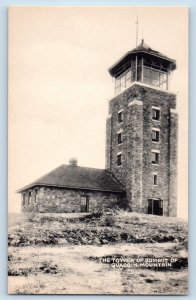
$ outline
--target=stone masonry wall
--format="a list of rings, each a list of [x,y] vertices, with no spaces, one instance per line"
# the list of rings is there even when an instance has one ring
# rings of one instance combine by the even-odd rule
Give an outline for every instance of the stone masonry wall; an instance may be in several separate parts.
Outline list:
[[[127,196],[127,205],[131,210],[146,213],[147,209],[148,199],[156,198],[163,200],[163,214],[169,216],[172,210],[176,210],[176,184],[171,186],[170,180],[175,184],[176,176],[177,160],[175,156],[176,146],[175,131],[177,127],[173,118],[170,119],[170,109],[176,109],[176,97],[174,94],[145,86],[136,83],[126,90],[114,98],[109,103],[110,124],[107,128],[106,135],[111,137],[109,140],[107,137],[106,154],[107,167],[113,173],[126,188]],[[151,150],[155,150],[160,151],[159,164],[154,166],[151,162]],[[160,120],[158,121],[152,119],[152,106],[160,107]],[[158,128],[160,131],[160,139],[158,143],[152,141],[152,128]],[[122,129],[122,137],[123,143],[119,145],[117,141],[117,132]],[[122,152],[122,165],[117,167],[117,153]],[[123,109],[123,122],[118,124],[118,111]],[[153,185],[153,174],[157,173],[158,179],[157,187]],[[174,153],[171,156],[170,152]]]
[[[169,170],[170,162],[169,150],[170,138],[170,107],[175,108],[175,95],[151,89],[148,89],[145,94],[144,101],[144,121],[143,125],[144,131],[144,147],[143,158],[144,162],[143,175],[143,211],[147,213],[147,199],[155,198],[163,200],[163,215],[169,216],[169,203],[170,199],[169,194],[169,178],[170,174]],[[151,150],[156,150],[160,151],[159,158],[159,164],[154,166],[151,162]],[[160,108],[160,120],[158,121],[152,119],[152,106]],[[156,128],[160,130],[159,133],[159,142],[152,142],[152,128]],[[153,175],[155,172],[158,177],[157,187],[153,185]]]
[[[169,172],[170,170],[169,187],[169,216],[176,217],[177,215],[177,195],[176,191],[177,187],[177,150],[178,130],[178,115],[175,111],[171,109],[170,112],[170,140],[169,147],[170,163],[170,167]]]
[[[108,117],[106,121],[106,169],[110,169],[110,163],[112,159],[111,156],[112,152],[110,151],[111,139],[111,133],[112,123],[111,125],[112,120],[111,117]]]
[[[127,181],[126,185],[127,193],[127,197],[129,200],[129,206],[132,211],[141,212],[142,210],[142,182],[143,160],[143,102],[135,99],[128,104],[128,114],[129,118],[128,123],[128,132],[127,141],[128,149],[132,149],[130,153],[128,153],[127,164],[129,167],[130,172],[127,173]],[[131,189],[131,195],[130,192],[130,187]]]
[[[25,193],[25,205],[23,205],[23,198],[22,201],[22,211],[25,212],[70,212],[68,213],[75,212],[81,212],[81,196],[85,195],[89,196],[89,212],[97,210],[103,210],[112,209],[116,207],[122,207],[124,204],[124,197],[120,192],[119,194],[107,192],[89,191],[78,190],[61,188],[45,187],[38,187],[34,188],[31,188],[31,193],[32,195],[28,206],[28,195],[29,189]],[[35,201],[35,189],[37,189],[37,193],[36,202]]]

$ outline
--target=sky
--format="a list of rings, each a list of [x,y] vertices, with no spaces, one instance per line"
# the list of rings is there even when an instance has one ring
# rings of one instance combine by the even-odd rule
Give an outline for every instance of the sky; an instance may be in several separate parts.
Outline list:
[[[9,12],[9,81],[8,92],[9,122],[8,126],[9,134],[9,166],[8,170],[9,182],[9,211],[20,212],[20,195],[15,192],[22,187],[62,164],[68,164],[70,157],[77,157],[78,165],[90,167],[105,168],[105,128],[108,111],[108,102],[114,95],[114,82],[107,71],[109,67],[127,52],[136,46],[136,19],[139,18],[138,37],[139,42],[143,37],[146,44],[177,61],[177,70],[172,73],[170,80],[170,90],[177,93],[177,110],[179,114],[178,171],[178,217],[187,218],[188,196],[188,106],[188,13],[187,8],[165,7],[45,7],[10,7]]]

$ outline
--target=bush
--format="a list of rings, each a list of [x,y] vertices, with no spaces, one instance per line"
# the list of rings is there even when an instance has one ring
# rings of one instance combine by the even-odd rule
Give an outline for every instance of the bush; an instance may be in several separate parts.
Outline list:
[[[104,220],[104,224],[105,226],[109,226],[110,227],[115,225],[115,219],[113,215],[106,215]]]
[[[58,273],[58,268],[56,264],[54,264],[50,261],[44,261],[40,264],[42,265],[38,268],[45,273],[55,274]]]

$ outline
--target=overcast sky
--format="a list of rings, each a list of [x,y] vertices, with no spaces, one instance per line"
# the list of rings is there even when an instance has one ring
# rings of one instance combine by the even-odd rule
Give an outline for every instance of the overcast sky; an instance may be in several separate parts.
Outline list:
[[[178,183],[179,187],[178,208],[178,216],[187,217],[187,108],[188,100],[187,93],[188,72],[187,68],[188,56],[188,35],[187,8],[171,8],[99,7],[95,8],[75,7],[12,7],[9,11],[9,211],[20,211],[20,196],[15,191],[60,165],[68,162],[71,157],[77,157],[79,165],[84,166],[105,168],[105,123],[108,112],[108,101],[114,96],[114,83],[107,70],[117,60],[128,51],[136,46],[136,18],[139,17],[139,41],[143,36],[146,44],[172,58],[177,60],[177,69],[173,74],[170,80],[170,87],[171,91],[177,92],[177,109],[179,113],[179,172]]]

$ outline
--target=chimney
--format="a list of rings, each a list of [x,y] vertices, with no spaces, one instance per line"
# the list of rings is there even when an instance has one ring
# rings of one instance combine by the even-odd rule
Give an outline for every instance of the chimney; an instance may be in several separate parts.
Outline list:
[[[77,166],[77,158],[71,158],[69,161],[69,165],[72,166]]]

